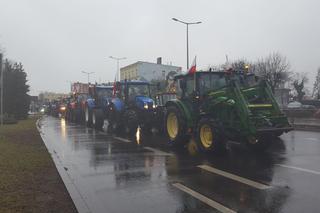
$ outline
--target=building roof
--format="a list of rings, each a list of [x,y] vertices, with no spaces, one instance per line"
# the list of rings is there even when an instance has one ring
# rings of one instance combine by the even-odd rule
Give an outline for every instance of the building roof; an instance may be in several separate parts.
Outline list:
[[[134,63],[123,67],[119,69],[123,69],[128,68],[132,66],[135,66],[139,64],[149,64],[163,66],[167,67],[174,68],[178,69],[182,67],[170,65],[160,64],[149,62],[142,61],[138,61]]]

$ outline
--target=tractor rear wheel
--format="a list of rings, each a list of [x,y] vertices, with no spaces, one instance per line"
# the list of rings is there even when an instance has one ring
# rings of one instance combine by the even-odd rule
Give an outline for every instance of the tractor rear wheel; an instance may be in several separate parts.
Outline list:
[[[216,152],[221,151],[225,149],[225,141],[218,129],[214,124],[213,122],[208,119],[201,119],[198,125],[197,135],[197,139],[198,145],[201,151],[206,152]]]
[[[95,109],[93,110],[92,119],[92,123],[94,128],[98,130],[102,130],[103,125],[104,121],[103,117],[103,113],[101,109]]]
[[[165,116],[165,131],[167,136],[172,144],[176,146],[181,146],[188,142],[186,133],[187,125],[184,116],[177,107],[171,106],[169,108],[168,106]]]

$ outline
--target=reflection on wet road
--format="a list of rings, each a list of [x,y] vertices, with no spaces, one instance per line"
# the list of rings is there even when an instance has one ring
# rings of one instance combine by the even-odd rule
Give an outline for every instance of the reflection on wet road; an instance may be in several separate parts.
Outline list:
[[[141,136],[138,143],[134,142],[138,136],[134,135],[132,140],[119,135],[115,136],[51,117],[44,117],[41,121],[41,134],[74,201],[80,212],[109,212],[113,213],[138,212],[229,212],[318,212],[320,204],[320,199],[318,195],[320,191],[320,133],[296,131],[291,132],[274,141],[272,147],[267,152],[262,154],[255,153],[235,143],[229,143],[227,152],[219,155],[199,155],[195,153],[194,144],[190,143],[185,150],[175,151],[167,144],[165,139],[158,135],[148,136]]]

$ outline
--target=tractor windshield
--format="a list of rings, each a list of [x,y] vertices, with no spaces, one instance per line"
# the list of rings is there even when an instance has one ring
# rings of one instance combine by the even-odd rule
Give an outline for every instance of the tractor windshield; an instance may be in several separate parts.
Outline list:
[[[102,89],[97,89],[97,93],[98,97],[112,97],[112,94],[113,90],[109,88],[106,88]]]
[[[207,92],[220,89],[226,86],[226,80],[224,74],[225,73],[213,73],[210,72],[206,73],[199,73],[199,75],[197,77],[199,91],[201,95],[206,94]]]
[[[243,75],[245,74],[236,74],[234,77],[237,82],[238,82],[241,87],[252,87],[257,85],[258,81],[258,77],[253,74]]]
[[[128,95],[129,97],[133,97],[133,98],[137,96],[148,96],[148,97],[150,96],[149,85],[147,84],[132,84],[130,85],[129,83],[128,88]]]

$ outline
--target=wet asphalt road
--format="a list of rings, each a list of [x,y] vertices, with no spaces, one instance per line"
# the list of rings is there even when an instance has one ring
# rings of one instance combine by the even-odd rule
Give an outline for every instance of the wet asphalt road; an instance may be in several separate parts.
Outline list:
[[[194,151],[192,142],[188,145],[189,149],[179,150],[173,150],[162,136],[155,135],[142,138],[139,145],[134,139],[128,140],[121,136],[114,136],[101,131],[97,131],[53,117],[45,117],[40,121],[41,127],[41,134],[77,207],[80,212],[134,213],[149,212],[155,213],[172,212],[320,212],[320,133],[313,132],[293,131],[280,137],[265,154],[255,153],[233,142],[229,144],[227,152],[219,155],[208,155],[198,154]]]

